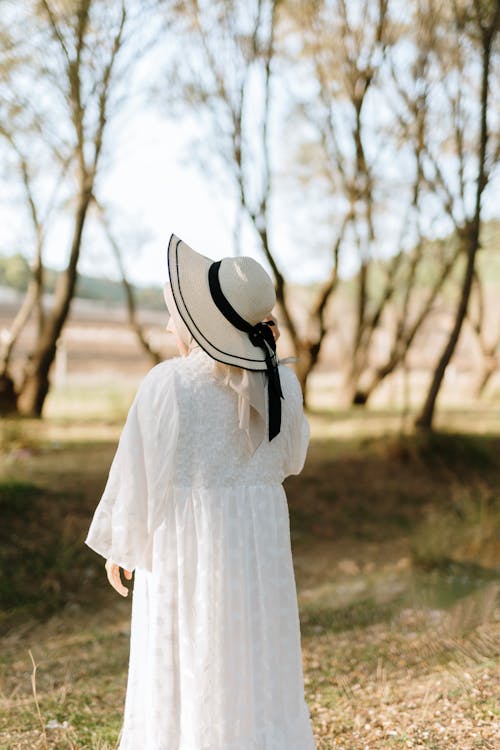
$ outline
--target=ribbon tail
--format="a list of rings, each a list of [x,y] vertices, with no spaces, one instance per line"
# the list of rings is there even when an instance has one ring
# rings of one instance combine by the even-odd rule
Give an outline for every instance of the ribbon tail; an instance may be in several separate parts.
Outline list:
[[[274,365],[273,366],[273,381],[274,387],[279,398],[284,398],[281,386],[281,383],[277,364],[276,364]]]
[[[269,441],[270,441],[279,434],[281,426],[281,401],[280,396],[277,394],[270,377],[268,380],[268,391],[269,413]]]
[[[266,351],[266,360],[268,380],[268,399],[269,421],[269,442],[280,432],[281,424],[281,399],[283,397],[277,364]]]

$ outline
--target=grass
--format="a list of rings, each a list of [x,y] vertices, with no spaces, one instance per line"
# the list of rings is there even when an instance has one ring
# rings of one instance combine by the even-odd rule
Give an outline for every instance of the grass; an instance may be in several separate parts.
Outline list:
[[[18,448],[18,436],[8,452],[4,450],[0,478],[0,509],[4,522],[0,526],[0,567],[3,573],[0,577],[0,633],[8,630],[29,617],[46,618],[64,607],[70,607],[74,602],[91,603],[100,597],[101,589],[94,584],[100,574],[99,560],[82,544],[92,509],[103,487],[106,461],[111,461],[114,444],[109,444],[106,451],[100,444],[79,443],[55,444],[46,440],[41,427],[39,443],[28,450]]]
[[[356,625],[354,629],[303,634],[305,685],[319,749],[342,748],[353,750],[363,747],[385,750],[403,740],[413,742],[415,747],[430,747],[433,741],[438,748],[494,747],[495,724],[498,720],[498,652],[497,627],[492,620],[493,599],[481,607],[468,607],[464,602],[449,611],[402,610],[388,620]],[[116,745],[124,696],[128,649],[129,603],[116,600],[112,606],[98,613],[78,612],[70,620],[61,612],[42,626],[33,625],[29,633],[13,634],[3,643],[2,658],[3,679],[0,724],[0,747],[13,750],[43,749],[43,733],[39,724],[30,681],[32,669],[27,649],[31,647],[37,666],[37,694],[44,727],[55,721],[68,728],[45,729],[51,750],[72,747],[81,750],[112,750]],[[483,744],[470,745],[474,731]],[[450,723],[447,718],[452,711],[455,721]]]
[[[84,611],[74,612],[70,622],[64,614],[57,615],[42,627],[35,626],[22,639],[25,645],[30,645],[37,667],[37,693],[43,728],[39,725],[35,702],[27,676],[30,669],[30,658],[26,648],[21,649],[17,640],[11,637],[3,651],[1,668],[4,673],[2,711],[0,721],[0,747],[15,750],[29,748],[44,748],[44,733],[51,749],[74,747],[89,750],[110,750],[115,747],[120,725],[124,688],[123,676],[127,666],[128,652],[128,633],[125,626],[126,612],[118,608],[112,617],[102,613],[88,617]],[[118,612],[124,622],[116,628],[116,617]]]
[[[432,747],[445,748],[494,747],[498,709],[495,699],[498,694],[498,643],[495,639],[497,626],[478,620],[464,633],[462,625],[464,605],[442,613],[404,610],[388,624],[379,623],[351,632],[318,634],[305,640],[305,676],[313,718],[318,730],[318,748],[368,748],[409,747]]]
[[[500,556],[500,507],[499,496],[493,493],[490,487],[477,484],[473,487],[455,488],[450,499],[440,507],[431,506],[412,536],[412,553],[415,563],[425,568],[448,567],[458,562],[473,568],[480,563],[485,567],[495,568],[499,566]]]
[[[51,420],[65,423],[84,422],[101,422],[105,416],[105,422],[113,424],[121,422],[132,401],[135,390],[135,386],[122,384],[118,389],[114,383],[102,383],[98,382],[90,388],[77,384],[69,384],[52,391],[47,402],[46,414]],[[88,396],[91,389],[91,397]]]
[[[396,597],[389,602],[382,603],[373,598],[362,599],[343,607],[322,606],[304,604],[301,608],[301,633],[306,637],[321,633],[336,633],[363,628],[379,622],[389,622],[401,608],[402,598]]]
[[[338,417],[345,429],[335,432],[325,415],[312,415],[314,439],[303,474],[287,481],[293,548],[300,607],[306,692],[319,750],[386,750],[403,747],[471,750],[494,747],[498,711],[499,527],[500,468],[497,461],[500,435],[480,434],[479,415],[473,417],[476,434],[465,434],[465,414],[450,420],[463,431],[426,437],[400,434],[398,416],[390,411],[354,411]],[[0,595],[3,599],[0,702],[0,749],[5,750],[114,750],[120,728],[128,659],[130,602],[121,600],[105,583],[103,561],[82,545],[90,517],[102,490],[130,394],[127,390],[110,398],[105,388],[86,407],[84,390],[57,393],[45,422],[3,420],[1,428],[0,510],[5,521],[0,528]],[[36,692],[41,721],[38,715],[31,682],[33,671],[29,650],[36,663]],[[64,402],[78,398],[68,418]]]
[[[0,511],[4,518],[10,518],[18,516],[23,516],[32,508],[34,501],[38,498],[41,493],[40,488],[33,484],[13,479],[8,481],[8,479],[0,483]]]

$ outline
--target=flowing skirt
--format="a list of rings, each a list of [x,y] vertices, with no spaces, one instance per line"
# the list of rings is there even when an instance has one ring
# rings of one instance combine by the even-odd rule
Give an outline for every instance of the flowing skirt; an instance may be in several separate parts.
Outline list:
[[[280,483],[237,487],[175,488],[172,492],[165,520],[155,533],[152,572],[136,570],[132,606],[130,663],[120,750],[311,750],[315,748],[308,708],[304,698],[297,599],[291,552],[288,508],[285,493]]]

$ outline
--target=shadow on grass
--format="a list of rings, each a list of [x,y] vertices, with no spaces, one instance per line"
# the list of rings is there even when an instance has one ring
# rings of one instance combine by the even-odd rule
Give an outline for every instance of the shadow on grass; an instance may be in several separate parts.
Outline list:
[[[499,564],[496,542],[499,524],[498,498],[500,494],[499,436],[431,435],[367,437],[353,441],[314,439],[303,474],[286,480],[293,543],[316,565],[314,554],[318,539],[333,545],[340,539],[349,541],[354,552],[358,543],[384,544],[404,538],[412,541],[412,555],[418,566],[436,569],[446,563],[440,554],[445,547],[447,557],[458,564],[466,562],[493,567]],[[53,447],[44,443],[13,464],[0,482],[0,509],[4,522],[0,528],[0,599],[3,613],[0,628],[4,630],[29,617],[44,618],[68,605],[81,604],[96,608],[109,601],[103,574],[103,560],[85,547],[84,540],[91,518],[103,488],[115,446],[112,442],[70,442]],[[305,615],[313,624],[331,620],[334,628],[368,621],[372,618],[389,617],[396,604],[378,605],[364,599],[351,605],[343,614],[304,609]]]
[[[300,476],[289,478],[286,483],[291,513],[292,533],[304,538],[319,527],[321,535],[347,536],[362,539],[388,539],[410,533],[424,518],[430,508],[468,514],[469,522],[474,514],[464,509],[466,496],[471,506],[475,496],[488,497],[490,518],[497,529],[499,520],[498,499],[500,492],[500,436],[437,434],[426,435],[366,437],[354,440],[316,439],[311,446],[305,468]]]
[[[11,477],[0,480],[0,513],[3,521],[0,527],[0,634],[30,619],[43,620],[64,608],[75,604],[98,605],[104,598],[101,593],[105,586],[96,586],[96,579],[102,577],[102,562],[83,543],[95,496],[90,496],[80,478],[71,489],[56,489]]]
[[[364,628],[381,623],[391,623],[403,613],[416,611],[439,612],[445,610],[453,610],[467,612],[467,617],[462,616],[461,623],[464,632],[490,619],[493,611],[500,600],[500,576],[492,571],[454,564],[446,571],[433,571],[429,573],[417,570],[411,575],[407,589],[402,594],[396,587],[394,597],[381,601],[369,596],[359,599],[343,607],[336,607],[318,603],[302,605],[300,615],[302,636],[313,636],[326,633],[336,633]]]
[[[362,628],[381,622],[389,622],[402,607],[405,601],[404,597],[400,596],[389,602],[382,603],[370,598],[363,599],[341,608],[313,605],[302,605],[300,614],[301,634],[306,637],[326,633],[335,633]]]

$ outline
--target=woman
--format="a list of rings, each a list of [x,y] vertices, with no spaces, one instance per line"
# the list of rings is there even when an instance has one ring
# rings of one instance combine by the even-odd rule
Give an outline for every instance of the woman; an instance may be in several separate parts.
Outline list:
[[[165,297],[170,316],[169,328],[174,332],[182,355],[154,367],[142,382],[126,421],[103,496],[93,518],[86,543],[105,558],[109,581],[124,597],[129,592],[120,580],[120,567],[129,581],[135,569],[132,610],[130,663],[120,750],[310,750],[315,747],[307,705],[304,700],[298,610],[291,554],[288,509],[282,482],[287,475],[301,472],[309,439],[309,427],[303,414],[301,391],[295,374],[275,358],[274,286],[264,269],[252,258],[225,258],[215,264],[172,234],[168,250],[169,283],[165,287]]]

